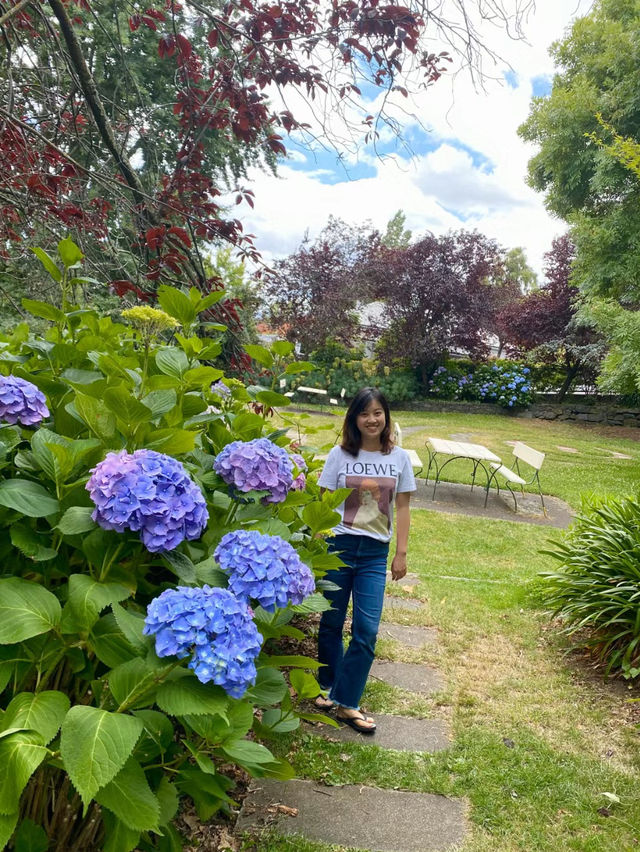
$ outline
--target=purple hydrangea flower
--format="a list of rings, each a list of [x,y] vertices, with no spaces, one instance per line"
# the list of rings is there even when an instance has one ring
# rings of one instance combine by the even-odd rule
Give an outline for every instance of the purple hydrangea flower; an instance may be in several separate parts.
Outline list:
[[[307,465],[303,457],[298,454],[293,454],[291,457],[293,462],[299,471],[298,475],[294,478],[291,486],[291,490],[296,491],[303,491],[306,486],[306,475]]]
[[[210,388],[211,392],[221,397],[226,397],[230,396],[231,390],[223,382],[219,380],[212,384]]]
[[[245,492],[256,490],[270,492],[262,499],[266,502],[279,503],[285,499],[293,481],[293,465],[286,451],[266,438],[259,438],[248,442],[238,441],[233,442],[224,447],[214,460],[214,469],[223,479],[228,484],[238,491]]]
[[[189,666],[202,683],[214,683],[220,686],[233,698],[242,698],[248,687],[255,683],[256,675],[255,659],[261,650],[262,638],[253,620],[251,611],[246,602],[235,597],[228,589],[213,588],[206,585],[200,588],[181,587],[166,590],[149,604],[143,634],[155,636],[156,653],[159,657],[176,656],[180,659],[192,654]]]
[[[140,532],[143,543],[150,552],[159,552],[174,549],[183,539],[192,540],[199,538],[208,521],[208,513],[202,492],[189,476],[181,463],[171,457],[151,450],[142,449],[130,454],[125,451],[109,453],[93,470],[86,487],[96,507],[91,517],[105,529],[123,532],[127,529]]]
[[[221,567],[229,576],[229,589],[239,597],[256,600],[266,611],[272,611],[277,607],[286,607],[288,603],[299,604],[316,589],[311,569],[299,559],[299,555],[290,544],[278,536],[265,535],[257,531],[237,530],[225,535],[220,542],[214,555]]]
[[[10,375],[8,376],[0,376],[0,419],[12,425],[19,424],[26,426],[38,425],[44,418],[49,416],[45,395],[32,383],[19,377]]]

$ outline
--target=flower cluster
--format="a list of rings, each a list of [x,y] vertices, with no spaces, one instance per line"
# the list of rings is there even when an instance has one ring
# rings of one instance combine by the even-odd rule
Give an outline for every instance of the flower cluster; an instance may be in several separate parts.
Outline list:
[[[183,539],[192,540],[199,538],[209,518],[204,498],[199,488],[190,478],[181,463],[171,457],[151,450],[142,449],[130,454],[125,451],[109,453],[93,470],[86,487],[96,507],[92,518],[105,529],[122,532],[128,529],[141,532],[142,542],[151,553],[174,549]]]
[[[286,607],[288,603],[299,604],[315,590],[314,579],[310,568],[302,562],[294,548],[280,537],[262,534],[258,531],[236,530],[225,535],[220,542],[214,555],[221,567],[229,576],[229,589],[239,597],[255,600],[266,610],[272,611],[277,607]]]
[[[438,367],[429,383],[429,392],[440,398],[492,402],[507,408],[527,406],[533,399],[532,383],[528,377],[529,368],[514,364],[507,365],[494,364],[490,366],[478,366],[474,372],[464,373],[454,367],[448,368]]]
[[[231,395],[231,391],[229,387],[222,381],[219,380],[211,384],[210,389],[211,392],[223,398],[225,398]]]
[[[143,634],[155,636],[156,653],[159,657],[176,656],[180,659],[192,654],[189,666],[203,684],[212,682],[220,686],[232,697],[241,698],[256,678],[255,658],[261,650],[262,639],[252,618],[252,613],[246,602],[238,599],[228,589],[212,588],[206,585],[200,588],[179,587],[165,591],[149,603]]]
[[[306,486],[306,477],[307,465],[303,457],[299,454],[292,454],[291,458],[299,472],[293,480],[291,487],[291,490],[298,491],[303,491]]]
[[[32,383],[19,377],[10,376],[0,376],[0,420],[13,425],[18,424],[29,426],[38,424],[45,418],[49,416],[45,395]]]
[[[227,484],[237,491],[246,492],[256,490],[269,492],[264,498],[264,502],[278,503],[283,501],[291,488],[293,480],[291,459],[285,450],[266,438],[259,438],[248,442],[238,441],[233,442],[224,447],[214,460],[214,468]]]

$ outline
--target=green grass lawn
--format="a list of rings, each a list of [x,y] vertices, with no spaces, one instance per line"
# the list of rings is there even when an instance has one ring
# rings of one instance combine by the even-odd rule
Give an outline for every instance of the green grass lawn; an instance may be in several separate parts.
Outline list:
[[[404,435],[403,446],[416,450],[426,466],[428,459],[425,443],[428,436],[449,438],[453,435],[466,435],[465,440],[485,445],[500,457],[507,466],[512,465],[512,448],[505,442],[519,440],[546,454],[540,476],[544,493],[562,498],[575,508],[579,507],[581,494],[592,492],[600,494],[620,494],[637,493],[640,480],[640,430],[587,426],[571,423],[491,415],[400,411],[392,412],[402,427],[421,426],[420,431]],[[308,443],[318,446],[335,441],[345,412],[333,416],[313,415],[301,421],[302,426],[321,427],[321,431],[307,436]],[[465,461],[448,464],[443,477],[450,481],[470,482],[470,463]],[[612,451],[628,455],[632,459],[619,459],[612,456]],[[578,453],[569,453],[558,449],[559,446],[574,448]]]
[[[379,657],[437,665],[446,678],[446,690],[431,698],[419,697],[371,680],[362,701],[369,712],[444,718],[454,735],[451,750],[435,755],[388,752],[365,740],[362,744],[330,743],[299,732],[281,741],[280,748],[294,764],[299,775],[332,784],[354,783],[463,797],[469,801],[470,832],[462,852],[629,852],[640,847],[640,738],[638,706],[628,700],[640,694],[622,681],[604,681],[580,656],[569,652],[557,628],[540,610],[537,594],[539,572],[550,566],[551,558],[540,552],[563,533],[545,527],[413,509],[408,568],[420,577],[419,586],[392,589],[398,594],[419,598],[425,604],[420,611],[394,612],[394,620],[438,629],[438,645],[417,652],[389,639],[378,642]],[[403,425],[424,425],[424,432],[406,436],[405,444],[420,451],[428,434],[445,437],[463,432],[505,456],[505,440],[519,439],[548,454],[542,473],[543,490],[579,505],[581,492],[624,493],[637,491],[640,445],[612,429],[598,430],[571,425],[478,415],[458,415],[406,412],[397,417]],[[325,852],[336,848],[301,840],[268,837],[253,848],[275,852]],[[633,460],[616,460],[607,455],[607,448],[633,456]],[[579,454],[562,454],[557,445],[575,447]]]

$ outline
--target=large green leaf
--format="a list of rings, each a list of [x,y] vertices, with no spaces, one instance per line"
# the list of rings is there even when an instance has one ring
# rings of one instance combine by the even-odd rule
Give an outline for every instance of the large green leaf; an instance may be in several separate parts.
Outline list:
[[[152,640],[150,638],[143,635],[143,631],[145,620],[144,615],[124,608],[117,603],[112,603],[112,611],[118,626],[130,644],[137,650],[141,652],[147,648]]]
[[[264,746],[251,740],[243,739],[227,740],[221,747],[225,754],[233,760],[241,764],[250,764],[250,765],[271,763],[274,759],[274,755]]]
[[[193,323],[197,316],[197,312],[196,307],[189,297],[176,288],[166,285],[162,285],[157,289],[158,302],[160,306],[165,312],[179,321],[183,328],[188,329]]]
[[[104,401],[106,405],[114,414],[118,422],[125,427],[123,431],[131,435],[141,423],[149,421],[153,416],[151,410],[135,398],[131,392],[122,386],[109,388],[104,394]]]
[[[157,418],[168,412],[176,406],[177,398],[176,390],[170,389],[158,389],[150,392],[141,400],[144,405],[151,410],[152,418]]]
[[[64,632],[74,632],[78,630],[88,630],[95,624],[101,611],[111,604],[119,602],[129,597],[131,593],[130,589],[118,583],[101,583],[84,574],[72,574],[69,579],[68,586],[68,600],[64,612],[62,626]]]
[[[43,827],[29,819],[25,819],[21,823],[16,834],[13,842],[14,846],[14,852],[47,852],[49,845],[49,840]]]
[[[93,509],[89,507],[71,506],[63,515],[58,523],[57,528],[63,535],[80,535],[91,531],[96,528],[96,524],[92,518]]]
[[[256,682],[255,685],[248,690],[245,697],[249,700],[260,706],[267,706],[275,704],[281,701],[287,690],[287,686],[281,671],[267,666],[258,669]]]
[[[156,364],[159,370],[166,375],[180,379],[189,368],[189,362],[185,352],[174,347],[162,349],[156,352],[155,356]]]
[[[38,693],[27,692],[18,694],[13,697],[0,721],[0,729],[5,730],[10,728],[30,730],[36,731],[41,736],[43,744],[47,745],[56,735],[69,708],[69,698],[63,693],[59,691],[45,691]]]
[[[158,686],[157,682],[158,670],[150,666],[148,662],[139,656],[116,667],[110,672],[108,677],[110,691],[119,706],[126,705],[128,709],[149,706],[153,701],[154,694]]]
[[[251,358],[266,367],[270,367],[273,366],[274,360],[272,354],[264,346],[251,344],[246,344],[244,348]]]
[[[156,793],[160,806],[160,825],[163,826],[168,824],[175,816],[177,812],[179,804],[178,792],[173,784],[171,784],[167,777],[163,776],[157,789]]]
[[[0,849],[4,849],[13,834],[19,815],[17,811],[14,813],[6,815],[0,814]]]
[[[25,298],[21,300],[23,307],[33,315],[57,323],[66,321],[66,315],[59,309],[49,303],[38,300],[33,300]]]
[[[66,269],[68,269],[76,266],[83,260],[84,256],[81,250],[77,245],[69,236],[59,241],[57,248],[59,255]]]
[[[226,719],[229,699],[221,687],[210,684],[202,684],[193,676],[187,676],[175,681],[168,681],[162,684],[158,691],[156,698],[156,703],[163,711],[171,715],[204,714],[217,714]]]
[[[268,407],[287,406],[291,404],[291,399],[277,392],[269,390],[264,390],[256,392],[255,399],[259,402]]]
[[[304,600],[301,604],[293,605],[292,609],[296,612],[303,613],[319,613],[330,609],[330,603],[321,593],[315,593]]]
[[[0,579],[0,644],[4,645],[17,643],[34,636],[47,632],[56,627],[60,620],[61,608],[58,599],[40,584],[13,577]]]
[[[25,479],[7,479],[0,483],[0,505],[14,510],[29,517],[45,517],[59,512],[59,502],[49,494],[42,485]]]
[[[159,831],[160,805],[158,799],[150,789],[142,767],[134,760],[130,758],[114,779],[96,793],[95,797],[99,804],[111,811],[131,829],[139,831]]]
[[[30,777],[47,755],[49,750],[43,745],[41,736],[33,731],[20,731],[0,739],[0,790],[0,814],[9,815],[14,813],[18,810],[20,797]]]
[[[37,256],[44,268],[56,282],[60,282],[62,278],[62,273],[53,260],[43,248],[35,247],[30,250]]]
[[[27,557],[35,562],[41,562],[48,561],[54,558],[58,555],[57,551],[51,547],[47,547],[46,544],[51,542],[51,534],[47,533],[45,538],[26,523],[18,523],[11,526],[10,531],[11,543]]]
[[[309,526],[312,537],[316,536],[319,533],[333,528],[340,521],[339,514],[324,502],[315,501],[306,505],[303,510],[302,517],[305,523]]]
[[[77,705],[71,708],[63,723],[60,744],[60,750],[65,769],[86,806],[98,791],[114,779],[128,760],[143,729],[142,720],[129,715],[113,713],[94,707]]]
[[[105,828],[105,835],[102,850],[102,852],[131,852],[137,848],[141,832],[130,829],[126,823],[119,819],[108,810],[103,810],[102,817]]]
[[[112,613],[107,613],[96,622],[90,634],[90,644],[99,660],[112,668],[139,655],[137,650],[128,641],[116,621]]]
[[[141,719],[144,725],[144,731],[135,748],[134,757],[142,763],[146,763],[167,750],[174,738],[174,728],[172,723],[166,715],[156,710],[146,709],[132,711],[135,716]],[[216,718],[220,717],[196,717],[200,718]]]
[[[182,429],[157,429],[152,432],[150,437],[146,442],[147,448],[160,452],[175,456],[184,454],[190,452],[194,449],[197,433]]]
[[[207,366],[200,366],[187,370],[183,377],[189,387],[194,387],[207,388],[214,382],[221,378],[225,374],[222,370]]]
[[[94,433],[99,439],[109,442],[116,436],[116,419],[114,414],[102,401],[84,394],[77,393],[74,402],[67,406],[68,411],[71,404],[80,417]]]

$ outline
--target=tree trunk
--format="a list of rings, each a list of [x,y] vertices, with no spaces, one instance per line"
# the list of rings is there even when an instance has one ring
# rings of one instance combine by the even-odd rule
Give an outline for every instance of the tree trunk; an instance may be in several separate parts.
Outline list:
[[[568,391],[573,381],[577,375],[581,366],[580,362],[575,362],[577,363],[567,365],[567,372],[562,385],[558,393],[558,401],[562,402]]]

